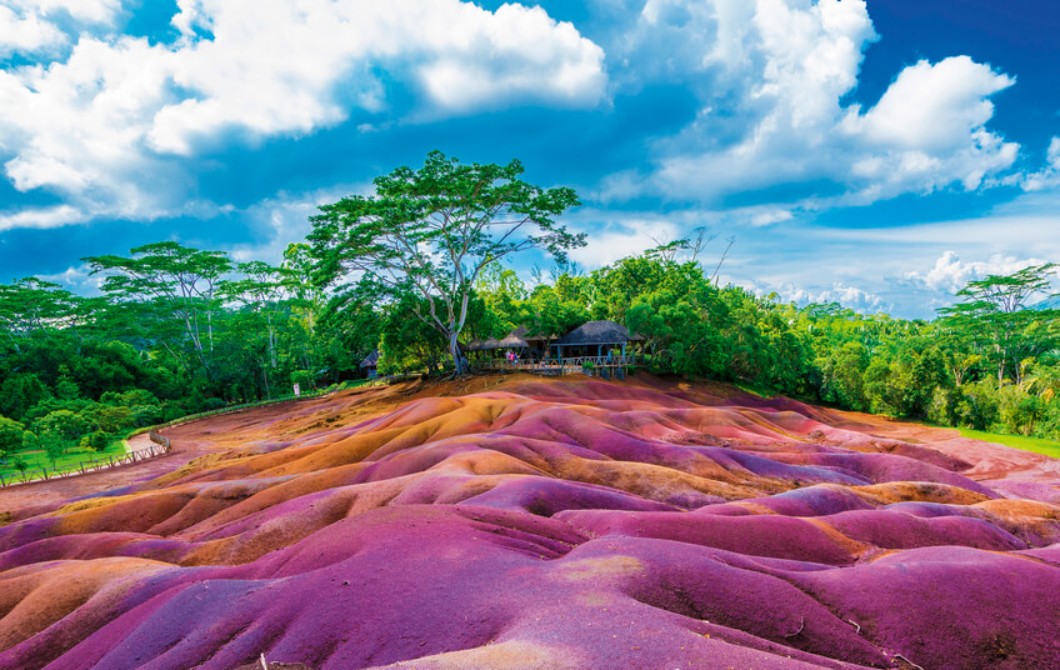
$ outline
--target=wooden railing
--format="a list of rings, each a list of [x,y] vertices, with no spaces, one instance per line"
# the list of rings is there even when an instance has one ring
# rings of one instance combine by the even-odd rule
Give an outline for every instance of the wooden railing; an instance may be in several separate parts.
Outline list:
[[[75,467],[63,470],[57,470],[45,468],[39,468],[23,471],[19,475],[8,477],[0,474],[0,489],[18,485],[52,480],[82,475],[131,464],[137,463],[169,453],[172,449],[172,443],[170,439],[152,430],[148,432],[148,437],[154,444],[146,449],[140,449],[118,456],[110,456],[80,461]]]
[[[492,359],[470,363],[473,368],[484,370],[539,373],[544,374],[564,374],[583,373],[591,375],[601,373],[608,376],[613,372],[636,365],[635,357],[631,355],[623,356],[582,356],[511,361],[504,359]]]

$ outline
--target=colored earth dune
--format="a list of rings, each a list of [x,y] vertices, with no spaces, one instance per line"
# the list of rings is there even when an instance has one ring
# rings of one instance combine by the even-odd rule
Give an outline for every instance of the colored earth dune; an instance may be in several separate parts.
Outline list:
[[[431,386],[412,384],[262,408],[170,428],[175,454],[126,470],[0,491],[0,669],[252,669],[263,655],[274,668],[750,669],[843,668],[1060,669],[1060,461],[957,437],[957,433],[746,395],[728,387],[680,384],[647,377],[621,382],[492,377]]]

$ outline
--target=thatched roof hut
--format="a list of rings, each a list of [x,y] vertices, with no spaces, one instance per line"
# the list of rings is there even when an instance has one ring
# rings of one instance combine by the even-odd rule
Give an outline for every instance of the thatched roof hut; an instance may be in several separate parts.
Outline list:
[[[506,336],[506,337],[499,341],[501,348],[520,349],[529,348],[529,344],[526,339],[524,339],[517,334],[517,331],[513,331]]]
[[[374,350],[360,362],[360,368],[375,368],[378,366],[379,354],[379,350]]]
[[[468,344],[467,349],[471,351],[478,351],[504,349],[521,349],[530,348],[530,342],[537,341],[543,341],[547,338],[541,337],[527,336],[528,329],[523,325],[511,332],[501,340],[493,338],[489,338],[485,340],[474,340]]]
[[[544,335],[530,335],[528,327],[524,325],[517,328],[510,333],[508,337],[516,337],[528,344],[541,343],[554,338]]]
[[[564,347],[573,346],[623,345],[629,342],[642,340],[643,338],[637,335],[631,335],[625,327],[613,321],[607,320],[600,320],[586,323],[568,333],[553,344]]]
[[[482,351],[499,349],[504,347],[498,339],[492,337],[485,340],[472,340],[465,348],[469,351]]]

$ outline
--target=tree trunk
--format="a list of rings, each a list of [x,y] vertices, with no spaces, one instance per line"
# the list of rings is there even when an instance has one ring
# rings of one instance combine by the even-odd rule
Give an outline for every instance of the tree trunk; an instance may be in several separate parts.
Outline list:
[[[268,342],[269,356],[271,367],[276,368],[278,364],[276,346],[275,328],[272,323],[271,315],[267,315],[268,337]]]
[[[454,370],[457,375],[467,374],[468,371],[466,363],[463,358],[459,347],[458,334],[452,331],[449,335],[449,345],[450,353],[453,359],[454,365]]]

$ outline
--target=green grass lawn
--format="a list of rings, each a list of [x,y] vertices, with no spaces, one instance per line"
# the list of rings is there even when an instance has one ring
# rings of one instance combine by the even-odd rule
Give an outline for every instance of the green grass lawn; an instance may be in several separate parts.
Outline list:
[[[964,437],[996,443],[1018,449],[1034,452],[1056,458],[1060,458],[1060,443],[1046,439],[991,433],[962,428],[958,431]]]
[[[14,466],[15,457],[21,456],[27,463],[26,475],[32,478],[39,477],[41,468],[47,468],[49,472],[59,471],[64,472],[77,470],[81,462],[107,458],[109,456],[119,457],[126,453],[122,437],[114,439],[102,452],[80,447],[72,448],[65,454],[57,459],[54,465],[48,458],[44,450],[28,450],[9,455],[0,465],[0,474],[6,479],[20,478],[21,474]]]

